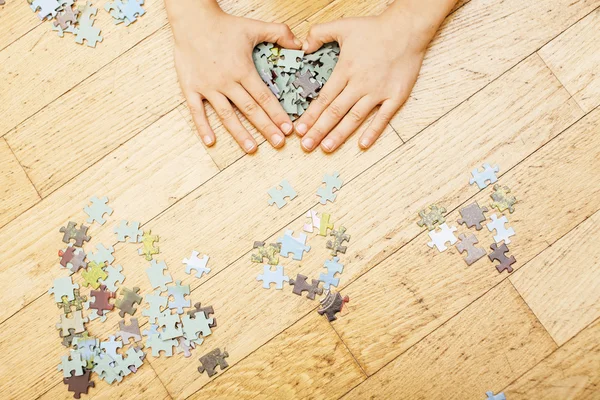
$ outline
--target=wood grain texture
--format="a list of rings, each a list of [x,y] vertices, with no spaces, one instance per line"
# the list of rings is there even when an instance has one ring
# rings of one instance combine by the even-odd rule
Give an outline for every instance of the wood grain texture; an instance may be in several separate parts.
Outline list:
[[[372,399],[407,398],[414,399],[456,398],[475,399],[484,398],[486,390],[496,390],[511,381],[512,377],[523,373],[535,365],[557,347],[550,337],[509,282],[503,282],[461,312],[457,316],[403,354],[349,393],[343,399]]]
[[[600,345],[598,339],[600,335],[600,320],[597,320],[563,345],[548,357],[503,390],[508,399],[523,400],[530,399],[534,395],[546,400],[592,400],[597,399],[600,392]]]
[[[22,168],[14,156],[6,141],[0,139],[0,227],[2,227],[39,201],[40,198],[35,189]]]
[[[39,25],[41,24],[41,22],[35,13],[32,12],[28,4],[21,2],[7,2],[2,6],[0,6],[0,24],[2,25],[2,29],[0,29],[0,52],[16,40]]]
[[[600,51],[598,50],[600,41],[600,8],[598,8],[540,49],[538,53],[578,103],[584,111],[589,112],[600,104],[600,80],[598,76],[600,69]]]
[[[0,230],[0,286],[0,322],[4,320],[22,307],[38,297],[49,288],[53,279],[64,274],[58,265],[57,251],[65,247],[58,229],[70,220],[84,222],[87,217],[83,211],[91,196],[108,196],[115,212],[104,226],[92,225],[88,232],[94,245],[100,243],[109,246],[117,241],[112,229],[122,219],[145,222],[154,217],[218,172],[216,167],[198,139],[178,113],[174,111],[117,150],[55,193],[24,213]],[[93,245],[87,245],[86,250],[94,249]]]
[[[442,253],[427,247],[428,237],[424,232],[407,245],[348,286],[346,291],[354,296],[351,312],[334,326],[364,369],[371,375],[442,324],[506,276],[498,273],[491,262],[486,257],[468,268],[454,246]],[[509,186],[519,202],[514,213],[508,215],[509,225],[518,233],[509,246],[518,263],[513,266],[517,270],[600,208],[598,179],[592,171],[599,165],[600,137],[587,134],[585,124],[577,123],[501,177],[500,183]],[[458,228],[457,234],[473,232],[455,222],[460,217],[455,205],[440,199],[441,204],[454,211],[448,214],[447,221]],[[462,204],[467,205],[474,200],[489,207],[492,188],[488,188]],[[482,247],[488,251],[494,236],[484,228],[476,234]],[[370,330],[361,329],[359,321],[370,320]],[[572,171],[578,171],[582,174],[578,180],[572,180]],[[561,187],[561,197],[553,197],[555,187]],[[416,212],[408,223],[415,226],[418,218]],[[498,160],[498,154],[490,154],[490,159]],[[549,204],[548,197],[556,199]]]
[[[561,345],[575,336],[578,332],[600,316],[600,247],[598,243],[600,239],[600,211],[590,217],[530,262],[527,266],[510,277],[512,283],[556,342]],[[582,134],[591,134],[600,120],[590,121],[588,132]]]
[[[363,381],[366,377],[325,318],[312,311],[306,316],[228,371],[221,377],[210,382],[206,387],[189,397],[191,399],[212,399],[216,398],[261,399],[271,398],[288,399],[294,398],[327,399],[337,399],[346,392],[348,387]]]

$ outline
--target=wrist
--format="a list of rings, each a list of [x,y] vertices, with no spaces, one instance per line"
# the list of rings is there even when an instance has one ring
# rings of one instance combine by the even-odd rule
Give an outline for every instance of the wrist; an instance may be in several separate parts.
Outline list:
[[[185,20],[191,16],[197,20],[198,17],[206,16],[208,18],[223,13],[216,0],[164,0],[165,6],[170,24],[173,26],[178,24],[180,20]],[[200,21],[196,21],[197,24]]]
[[[418,38],[426,45],[432,40],[440,26],[451,9],[457,0],[397,0],[381,15],[393,24],[398,24],[399,20],[410,21],[413,29]]]

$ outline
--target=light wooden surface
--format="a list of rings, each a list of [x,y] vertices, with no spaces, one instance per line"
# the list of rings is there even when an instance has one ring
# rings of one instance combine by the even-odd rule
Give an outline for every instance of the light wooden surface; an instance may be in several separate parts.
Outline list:
[[[124,266],[125,286],[151,291],[145,272],[148,263],[137,255],[136,245],[116,244],[112,228],[121,219],[136,220],[161,237],[159,259],[166,261],[172,277],[192,286],[191,300],[214,305],[219,325],[192,357],[149,357],[139,372],[112,386],[98,380],[89,395],[96,398],[383,398],[434,399],[442,397],[484,399],[486,390],[505,391],[509,399],[595,399],[600,389],[600,254],[598,250],[600,215],[600,0],[461,0],[432,43],[414,92],[373,149],[361,153],[353,138],[332,156],[303,153],[295,137],[279,152],[262,143],[256,156],[244,156],[209,109],[219,143],[206,149],[197,136],[178,86],[172,60],[172,40],[162,0],[147,0],[148,13],[132,26],[113,25],[100,0],[97,25],[103,29],[104,41],[93,50],[59,38],[21,2],[8,1],[0,10],[0,311],[0,398],[70,398],[56,367],[65,351],[54,328],[59,312],[46,292],[54,278],[65,275],[58,265],[57,250],[63,247],[58,229],[70,220],[84,221],[83,207],[92,195],[108,196],[115,211],[105,226],[91,225],[89,250],[96,244],[115,245],[116,264]],[[335,224],[347,226],[351,236],[339,289],[352,300],[333,324],[316,313],[318,302],[293,295],[289,286],[282,291],[264,290],[256,279],[262,268],[248,261],[254,240],[274,241],[287,229],[300,230],[309,209],[332,213]],[[501,165],[500,183],[510,186],[519,200],[514,214],[506,214],[517,235],[509,246],[517,261],[513,275],[499,274],[486,258],[468,267],[454,247],[441,254],[427,247],[428,235],[415,224],[417,211],[435,201],[447,206],[449,223],[455,226],[459,208],[476,200],[487,207],[492,187],[480,191],[467,183],[472,169],[487,161]],[[222,8],[237,15],[287,23],[301,36],[313,24],[341,17],[378,14],[388,2],[373,0],[263,1],[222,0]],[[284,259],[286,274],[317,277],[328,254],[323,237],[310,237],[312,249],[301,263]],[[211,379],[198,373],[198,356],[216,347],[227,348],[230,367]],[[314,195],[323,174],[338,170],[346,183],[334,204],[319,206]],[[200,280],[185,274],[181,261],[194,249],[210,254],[211,275]],[[300,195],[281,210],[268,206],[266,191],[286,177]],[[114,311],[105,323],[95,321],[86,327],[101,339],[115,332],[120,319]],[[485,229],[476,233],[482,246],[488,247],[493,236]],[[137,312],[141,324],[146,328],[148,320]],[[462,224],[456,233],[468,233]]]

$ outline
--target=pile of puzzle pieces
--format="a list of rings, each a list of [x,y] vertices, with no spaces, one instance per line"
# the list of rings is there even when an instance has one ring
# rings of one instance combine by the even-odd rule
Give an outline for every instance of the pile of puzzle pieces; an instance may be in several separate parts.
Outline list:
[[[93,252],[86,253],[82,246],[92,239],[88,234],[88,226],[70,222],[60,229],[66,248],[58,251],[60,267],[70,275],[57,278],[49,291],[61,312],[60,319],[56,325],[63,345],[70,349],[69,354],[62,357],[57,369],[63,372],[64,382],[77,399],[96,384],[91,380],[93,373],[110,384],[118,382],[141,367],[145,359],[144,347],[151,348],[153,356],[159,357],[161,352],[167,357],[173,356],[173,347],[185,357],[191,357],[191,350],[201,344],[217,325],[213,307],[195,303],[193,307],[186,296],[190,294],[190,287],[178,281],[173,285],[165,263],[153,259],[159,253],[158,236],[141,230],[138,222],[121,221],[114,229],[115,242],[142,243],[137,253],[151,263],[145,272],[154,291],[146,295],[145,299],[149,306],[141,311],[142,316],[148,317],[150,327],[142,333],[135,314],[143,299],[137,287],[131,289],[121,286],[125,278],[122,265],[114,265],[114,247],[97,244]],[[103,323],[114,308],[118,308],[121,319],[129,315],[129,322],[123,319],[119,323],[119,329],[103,341],[90,335],[86,329],[86,323],[98,319]],[[105,217],[113,214],[107,198],[91,197],[91,204],[85,207],[84,211],[88,216],[87,223],[103,225],[107,222]],[[181,262],[186,265],[185,272],[199,278],[211,271],[207,266],[209,257],[193,250],[190,257]],[[216,373],[215,367],[227,368],[226,353],[216,349],[201,357],[200,372],[206,371],[210,377]],[[89,296],[83,295],[79,284],[73,282],[72,275],[80,272],[82,285],[91,288]]]
[[[275,289],[282,290],[285,282],[292,286],[292,293],[301,296],[303,292],[307,292],[306,297],[311,300],[315,299],[316,295],[326,295],[321,301],[321,308],[317,310],[320,315],[326,315],[329,321],[337,320],[336,314],[340,312],[349,298],[333,291],[333,287],[338,287],[340,280],[339,276],[343,271],[344,266],[340,261],[339,254],[345,254],[347,249],[344,243],[350,241],[350,235],[346,234],[346,228],[342,226],[336,230],[329,214],[325,213],[321,214],[314,210],[310,210],[306,214],[308,221],[303,226],[304,233],[300,233],[295,237],[293,230],[288,230],[274,243],[267,244],[261,241],[255,241],[253,248],[254,252],[251,256],[251,262],[264,264],[262,274],[258,275],[257,280],[262,282],[263,288],[268,289],[275,283]],[[280,263],[280,257],[290,257],[295,260],[301,261],[306,253],[310,251],[311,246],[307,245],[308,234],[312,234],[316,237],[332,237],[324,243],[331,252],[332,258],[324,261],[324,267],[327,273],[321,273],[318,279],[310,279],[306,275],[298,274],[294,280],[284,274],[284,268]],[[322,182],[326,185],[321,187],[317,190],[317,195],[321,204],[334,201],[343,183],[337,171],[330,175],[325,175]],[[270,197],[269,204],[275,204],[280,208],[287,204],[285,198],[292,200],[298,195],[287,180],[283,180],[280,184],[281,190],[276,187],[268,191]],[[319,287],[322,282],[324,287]]]
[[[253,54],[254,63],[259,74],[265,83],[279,100],[285,111],[294,119],[301,115],[308,107],[310,100],[316,98],[319,91],[329,78],[337,62],[340,50],[337,43],[333,42],[324,45],[322,48],[311,54],[305,55],[303,51],[280,48],[271,43],[262,43],[255,47]]]
[[[65,32],[74,35],[75,42],[79,44],[85,43],[90,47],[95,47],[98,42],[102,42],[101,30],[93,26],[97,10],[89,0],[84,4],[77,5],[75,0],[28,0],[31,10],[38,13],[39,20],[47,20],[52,22],[52,30],[57,32],[60,37],[64,37]],[[109,2],[105,3],[105,9],[113,17],[115,24],[123,23],[127,26],[136,21],[137,18],[145,14],[145,10],[141,7],[144,3],[144,0],[115,0],[113,3]]]
[[[476,246],[480,241],[474,233],[469,235],[459,234],[458,241],[454,233],[458,229],[454,226],[448,226],[445,219],[446,209],[434,203],[426,210],[420,211],[419,215],[421,219],[417,224],[421,227],[425,226],[429,231],[429,236],[431,240],[427,245],[431,248],[435,247],[441,252],[448,250],[446,244],[455,245],[460,253],[466,253],[465,261],[469,266],[487,255],[490,261],[498,261],[496,268],[499,273],[505,271],[512,272],[516,260],[514,256],[507,257],[509,250],[507,245],[511,243],[511,237],[515,235],[514,228],[507,227],[508,221],[506,214],[499,217],[495,214],[490,215],[490,221],[485,225],[490,232],[497,232],[493,237],[494,241],[490,247],[492,251],[488,254],[484,248]],[[492,183],[494,191],[491,195],[492,201],[489,206],[496,209],[500,214],[507,210],[513,214],[516,200],[507,186],[496,184],[499,167],[484,163],[482,171],[476,168],[472,172],[471,184],[477,184],[480,189],[485,189]],[[488,219],[485,214],[489,211],[487,207],[481,207],[476,201],[458,210],[462,217],[456,222],[479,231],[483,229],[483,225]]]

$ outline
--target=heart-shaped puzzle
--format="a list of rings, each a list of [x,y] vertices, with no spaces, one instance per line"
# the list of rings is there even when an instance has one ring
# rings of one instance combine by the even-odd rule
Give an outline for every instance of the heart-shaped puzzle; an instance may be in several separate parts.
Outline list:
[[[271,43],[262,43],[255,47],[253,54],[254,63],[261,77],[273,93],[279,100],[281,105],[293,120],[300,116],[308,108],[310,101],[318,96],[318,92],[330,76],[337,62],[340,50],[338,44],[334,42],[326,44],[314,53],[306,55],[300,50],[293,50],[281,48]]]

